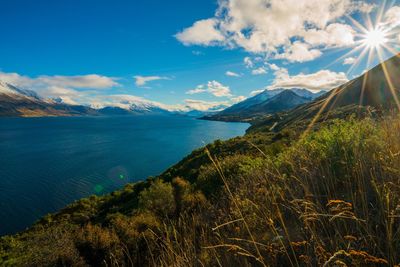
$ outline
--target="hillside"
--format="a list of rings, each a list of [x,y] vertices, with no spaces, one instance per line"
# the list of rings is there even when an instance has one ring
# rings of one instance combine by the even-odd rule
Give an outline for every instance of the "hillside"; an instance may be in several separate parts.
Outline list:
[[[257,117],[265,116],[290,109],[299,105],[309,102],[323,94],[325,92],[314,93],[305,89],[276,89],[274,90],[266,90],[258,94],[232,106],[216,114],[204,117],[204,119],[227,121],[242,121],[251,120]]]
[[[218,141],[194,152],[159,176],[134,184],[105,196],[95,196],[77,201],[59,212],[45,217],[25,232],[0,239],[0,265],[11,266],[395,266],[400,264],[400,222],[399,218],[400,184],[400,119],[391,87],[399,84],[399,58],[395,57],[384,63],[393,80],[386,82],[381,64],[362,76],[309,103],[259,122],[244,136],[224,142]]]

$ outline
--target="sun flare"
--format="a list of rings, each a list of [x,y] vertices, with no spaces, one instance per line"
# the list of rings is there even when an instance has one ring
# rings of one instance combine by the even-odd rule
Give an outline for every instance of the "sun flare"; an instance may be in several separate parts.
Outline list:
[[[377,28],[369,31],[365,34],[363,41],[366,46],[370,48],[378,48],[386,44],[388,40],[386,35],[384,31],[381,29]]]
[[[355,33],[354,43],[350,47],[351,49],[346,53],[334,61],[336,63],[350,57],[353,59],[346,74],[353,73],[361,64],[365,64],[362,69],[370,69],[374,63],[380,62],[392,55],[395,55],[399,53],[400,43],[400,22],[394,25],[390,25],[384,20],[388,18],[386,12],[392,8],[393,4],[388,5],[385,0],[377,9],[376,14],[365,14],[362,22],[350,16],[347,17],[354,27]]]

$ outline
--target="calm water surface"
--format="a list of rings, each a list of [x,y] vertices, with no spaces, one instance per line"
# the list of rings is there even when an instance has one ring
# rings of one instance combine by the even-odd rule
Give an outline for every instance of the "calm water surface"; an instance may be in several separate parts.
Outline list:
[[[24,229],[45,214],[56,211],[75,200],[94,194],[103,194],[122,187],[126,183],[140,180],[152,175],[157,175],[173,164],[177,162],[193,150],[217,139],[227,139],[244,134],[249,125],[240,123],[229,123],[197,120],[191,118],[175,116],[144,116],[128,117],[85,117],[63,118],[0,118],[0,235],[13,233]]]

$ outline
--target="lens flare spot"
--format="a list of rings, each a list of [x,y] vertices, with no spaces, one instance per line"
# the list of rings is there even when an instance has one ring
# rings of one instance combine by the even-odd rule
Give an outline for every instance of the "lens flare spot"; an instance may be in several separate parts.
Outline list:
[[[97,193],[98,194],[103,192],[104,188],[102,185],[96,184],[98,185],[95,185],[94,189],[95,193]]]

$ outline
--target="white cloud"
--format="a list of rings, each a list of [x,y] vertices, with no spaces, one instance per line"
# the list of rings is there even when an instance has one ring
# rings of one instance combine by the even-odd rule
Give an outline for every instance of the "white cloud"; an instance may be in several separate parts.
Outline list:
[[[187,109],[192,110],[206,111],[212,109],[217,109],[221,110],[230,105],[231,103],[228,101],[214,101],[216,102],[211,101],[207,101],[190,99],[185,99],[184,101],[187,108]]]
[[[220,0],[218,8],[213,18],[198,21],[191,27],[176,35],[177,39],[185,44],[218,45],[230,48],[240,47],[248,52],[265,54],[272,59],[276,54],[286,55],[282,58],[300,62],[314,59],[320,55],[320,46],[327,47],[337,47],[347,45],[353,40],[353,33],[350,26],[338,23],[341,18],[355,12],[370,12],[374,6],[355,0]],[[306,38],[310,41],[309,46],[297,42]],[[316,39],[316,35],[324,37],[320,40]],[[308,54],[303,50],[309,50]]]
[[[250,96],[254,96],[261,93],[265,91],[265,89],[261,89],[257,90],[253,90],[250,94]]]
[[[246,57],[243,59],[244,65],[245,63],[246,68],[253,68],[254,66],[254,64],[251,58],[250,57]]]
[[[311,46],[305,43],[299,42],[301,41],[295,41],[291,46],[287,48],[285,53],[277,55],[276,58],[281,59],[286,59],[290,62],[304,62],[313,60],[321,56],[322,54],[321,50],[316,49],[312,49],[310,48]]]
[[[213,80],[215,81],[210,81],[205,85],[200,85],[198,86],[194,89],[187,91],[186,94],[196,94],[200,93],[207,92],[217,97],[228,97],[232,96],[229,86],[226,86],[217,81]]]
[[[90,105],[95,108],[100,108],[109,106],[118,107],[125,109],[129,109],[132,105],[144,107],[150,107],[148,106],[154,107],[154,106],[170,110],[171,107],[158,102],[149,100],[145,98],[137,96],[125,94],[116,94],[114,95],[99,95],[91,97],[90,101]]]
[[[262,75],[267,73],[267,71],[264,67],[260,67],[251,71],[252,75]]]
[[[343,47],[353,45],[355,41],[354,42],[355,35],[355,31],[350,25],[338,23],[332,23],[322,30],[318,29],[311,29],[305,32],[304,36],[304,40],[309,44],[314,45],[324,45],[328,47]]]
[[[32,90],[36,92],[45,99],[54,98],[60,100],[65,103],[71,104],[86,103],[90,103],[90,97],[93,96],[95,91],[114,88],[112,87],[120,86],[116,78],[98,75],[97,74],[83,75],[67,76],[57,75],[53,76],[43,75],[34,78],[27,76],[21,75],[17,73],[10,73],[0,72],[0,80],[4,81],[18,87]]]
[[[41,94],[47,96],[45,97],[50,98],[61,99],[63,103],[74,105],[78,105],[78,100],[80,100],[84,97],[85,93],[81,92],[79,92],[73,89],[55,86],[52,86],[42,90]]]
[[[271,70],[276,71],[280,70],[280,67],[275,64],[269,63],[267,63],[267,65]]]
[[[246,99],[246,97],[244,96],[239,96],[231,98],[231,102],[233,103],[237,103],[242,101]]]
[[[231,96],[231,94],[229,86],[225,86],[218,82],[214,80],[215,81],[210,81],[207,83],[207,87],[210,93],[217,97],[222,97]]]
[[[290,76],[287,70],[282,70],[276,74],[276,77],[272,85],[268,87],[268,89],[287,88],[285,89],[298,88],[303,88],[308,89],[312,91],[329,90],[348,82],[348,79],[345,73],[341,72],[335,72],[328,70],[322,70],[315,73],[309,74],[305,74],[301,73],[297,75]]]
[[[230,71],[226,71],[225,75],[231,77],[241,77],[241,75],[237,73]]]
[[[362,13],[370,13],[375,9],[377,8],[377,5],[372,3],[362,2],[364,1],[360,1],[355,3],[354,2],[353,8],[354,10],[359,11]]]
[[[114,78],[93,74],[89,75],[71,76],[41,76],[36,79],[37,81],[47,85],[66,87],[77,88],[103,89],[107,89],[118,85]]]
[[[345,58],[343,62],[343,65],[351,65],[355,63],[356,59],[357,58],[351,57],[347,57],[349,58]]]
[[[197,94],[205,92],[207,92],[207,89],[205,89],[204,85],[200,85],[198,86],[194,89],[192,89],[186,92],[186,94],[193,95],[193,94]]]
[[[160,80],[168,80],[171,78],[159,76],[144,76],[136,75],[138,76],[134,76],[135,80],[136,87],[137,86],[141,86],[139,87],[145,86],[148,82]]]
[[[400,25],[400,6],[392,6],[385,14],[385,24],[390,25],[392,28]]]
[[[212,110],[217,111],[222,110],[232,105],[242,101],[246,99],[246,97],[242,96],[236,96],[238,97],[233,97],[229,100],[223,101],[209,101],[190,99],[184,99],[186,110],[194,110],[205,111]]]
[[[209,46],[216,42],[224,40],[224,37],[218,29],[216,29],[217,24],[217,20],[213,19],[203,19],[205,20],[200,20],[196,22],[190,27],[185,29],[181,32],[174,36],[181,42],[186,45],[204,45]]]
[[[95,74],[86,75],[66,76],[57,75],[53,76],[48,76],[44,75],[33,78],[15,73],[8,73],[0,72],[0,80],[7,82],[16,86],[23,87],[32,88],[47,87],[51,86],[62,87],[76,88],[85,89],[108,89],[120,85],[115,81],[118,79],[111,77],[103,76]]]
[[[192,53],[192,54],[196,56],[201,56],[205,54],[201,51],[197,50],[193,50]]]

